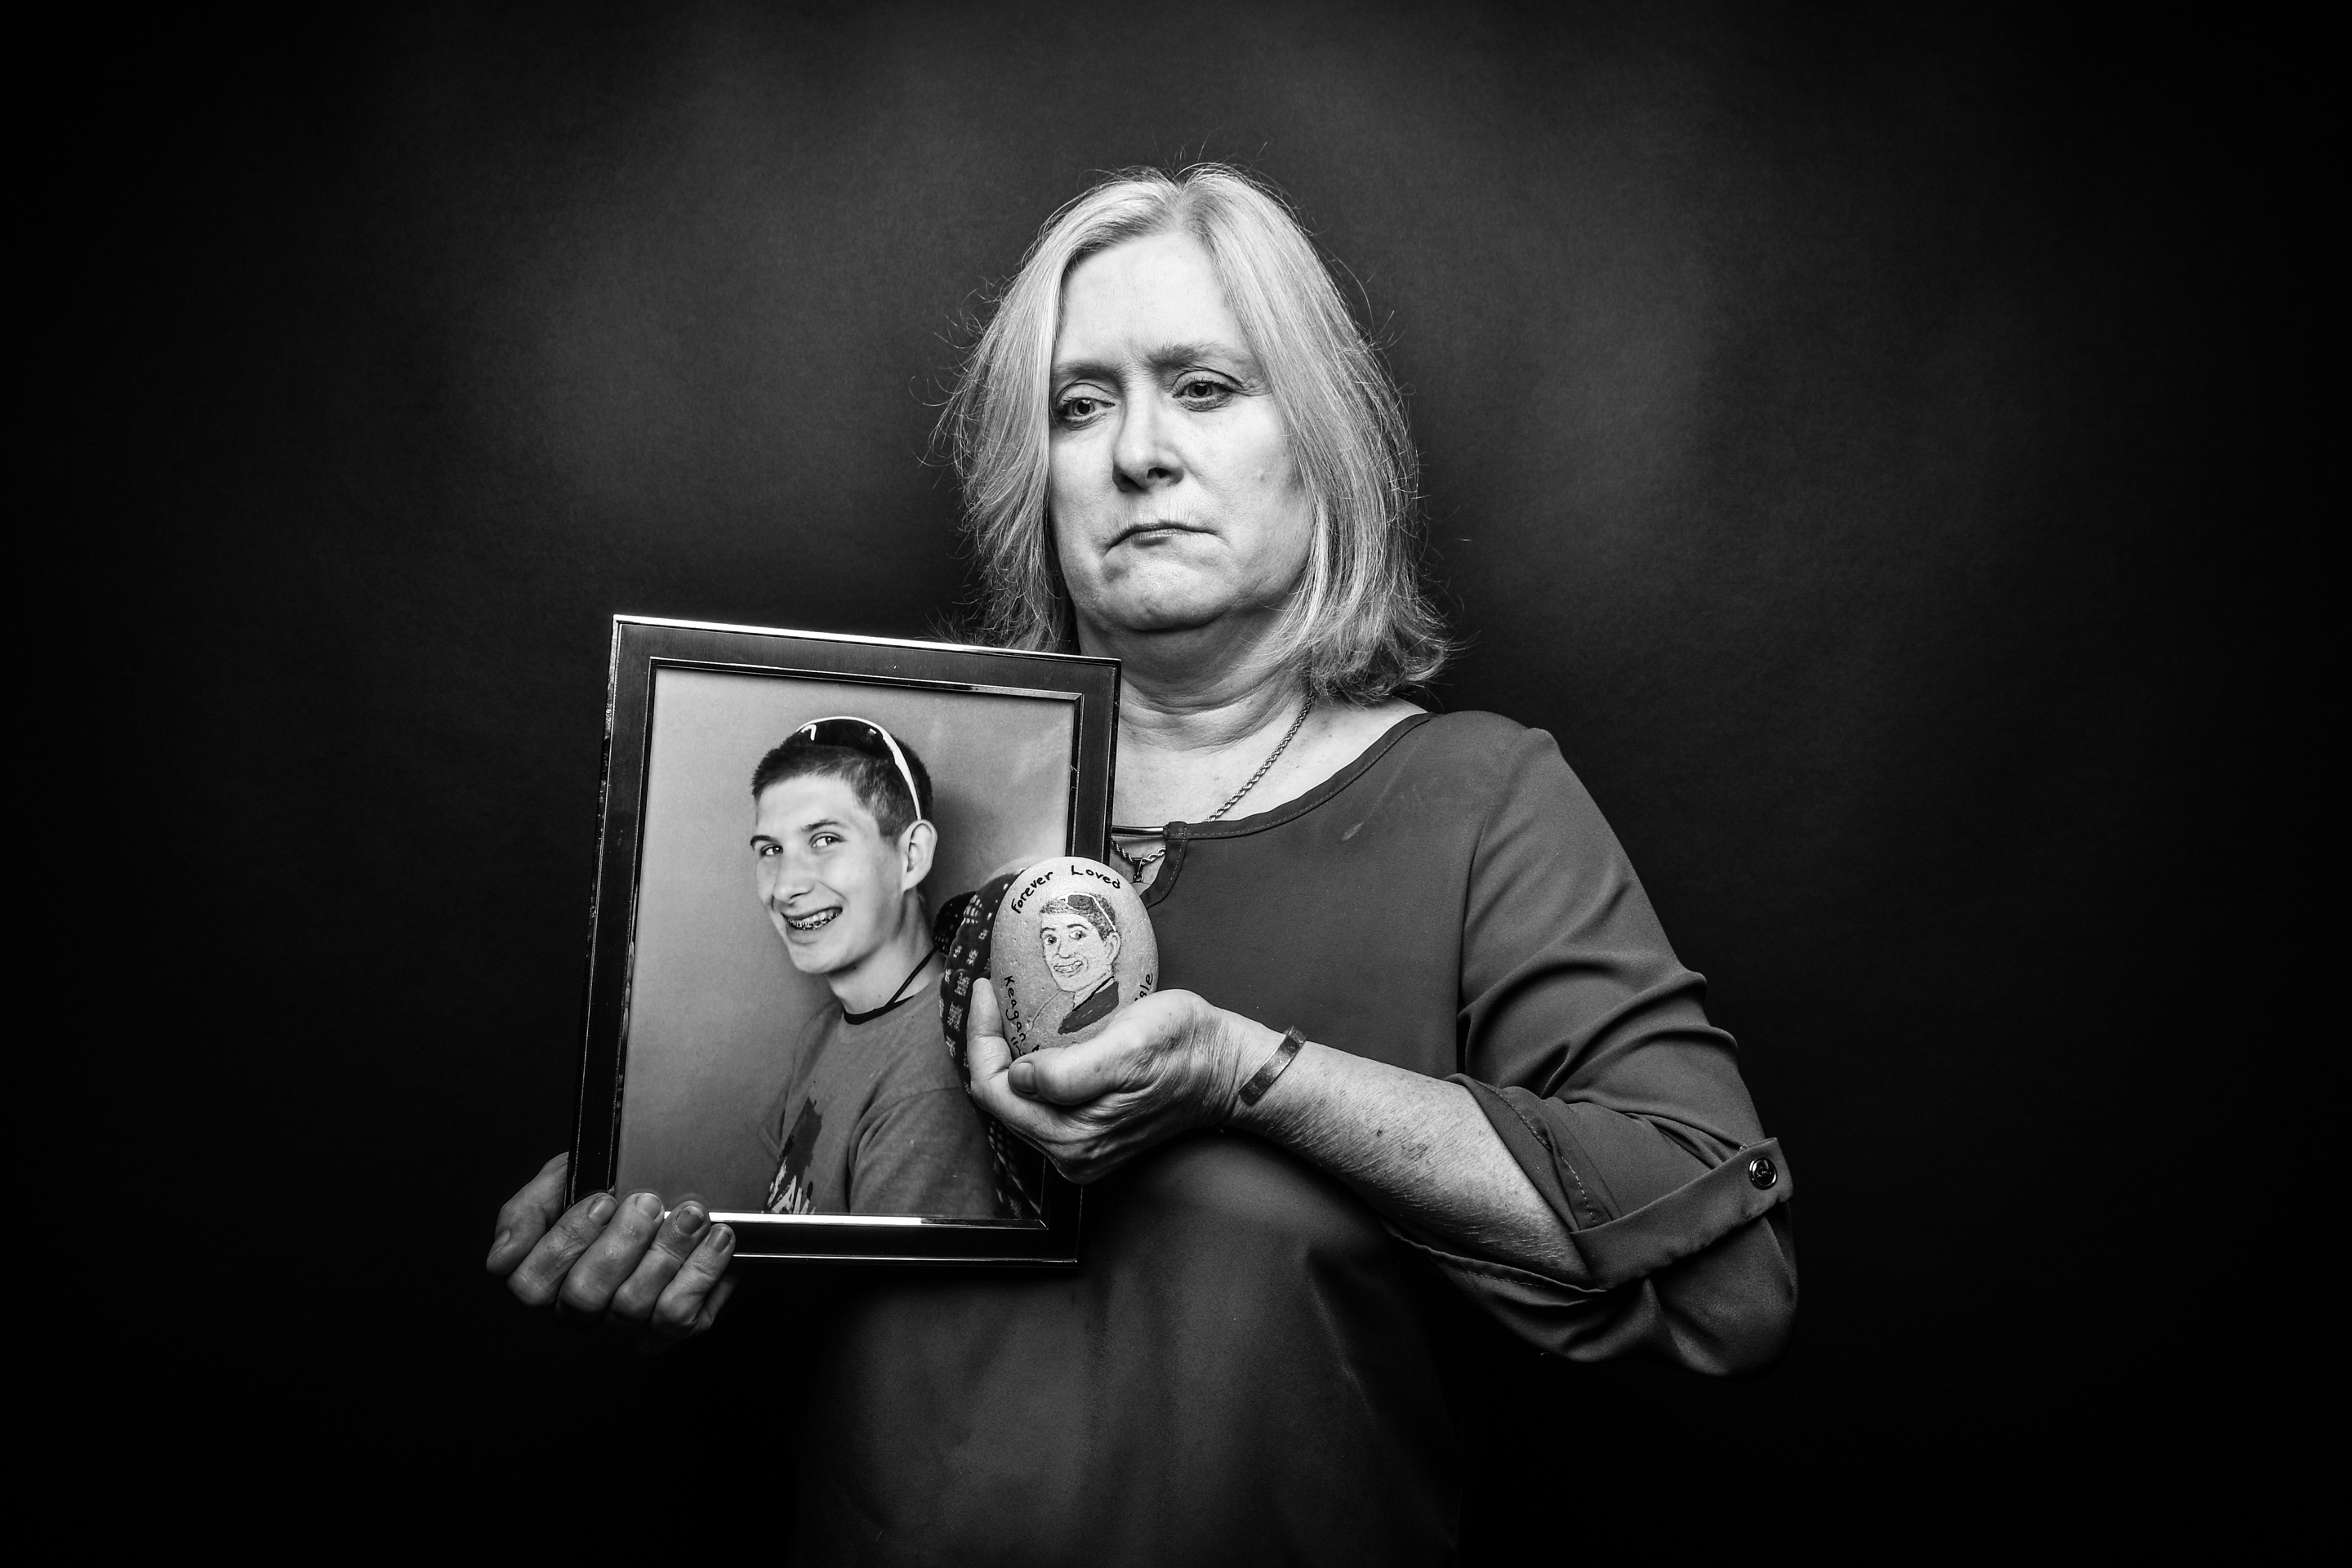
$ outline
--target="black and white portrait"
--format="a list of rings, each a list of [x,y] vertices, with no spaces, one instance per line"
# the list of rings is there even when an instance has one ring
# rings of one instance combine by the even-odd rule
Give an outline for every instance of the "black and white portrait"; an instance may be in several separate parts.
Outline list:
[[[2246,1131],[2325,1097],[2293,999],[2307,931],[2267,889],[2315,770],[2273,763],[2315,661],[2267,643],[2315,626],[2280,586],[2327,581],[2284,487],[2325,404],[2257,361],[2324,333],[2304,301],[2312,107],[2294,33],[2244,18],[1743,5],[684,4],[583,8],[422,4],[95,20],[30,162],[28,236],[81,277],[35,310],[89,387],[49,399],[89,431],[66,504],[105,569],[35,582],[129,628],[142,670],[27,776],[65,801],[86,774],[135,795],[114,910],[132,921],[63,1050],[110,1081],[41,1113],[178,1182],[128,1281],[69,1275],[141,1318],[139,1390],[195,1388],[205,1431],[261,1413],[238,1473],[416,1533],[419,1552],[599,1550],[628,1521],[698,1554],[715,1514],[782,1563],[1530,1564],[1605,1556],[1912,1557],[2099,1545],[2224,1489],[2169,1478],[2260,1423],[2194,1419],[2200,1378],[2266,1385],[2226,1304],[2258,1299],[2292,1331],[2312,1303],[2238,1261]],[[114,1129],[126,1097],[172,1119],[191,1154]]]

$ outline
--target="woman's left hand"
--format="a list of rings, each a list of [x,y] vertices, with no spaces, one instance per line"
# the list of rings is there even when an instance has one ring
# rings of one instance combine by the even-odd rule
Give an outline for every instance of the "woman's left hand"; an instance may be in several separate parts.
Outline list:
[[[1283,1037],[1183,990],[1155,993],[1121,1007],[1094,1037],[1072,1046],[1040,1047],[1015,1060],[1003,1036],[1002,1014],[988,981],[973,985],[967,1047],[971,1093],[980,1106],[1045,1152],[1065,1177],[1080,1185],[1097,1180],[1160,1142],[1194,1128],[1223,1123],[1232,1112],[1240,1086]]]

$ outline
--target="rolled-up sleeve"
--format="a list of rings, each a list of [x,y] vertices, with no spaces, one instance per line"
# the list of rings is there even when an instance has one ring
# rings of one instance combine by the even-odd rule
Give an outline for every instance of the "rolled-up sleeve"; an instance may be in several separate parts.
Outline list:
[[[1549,1276],[1456,1251],[1425,1236],[1398,1233],[1503,1323],[1543,1349],[1580,1361],[1643,1353],[1717,1374],[1757,1373],[1779,1359],[1793,1326],[1797,1282],[1788,1205],[1795,1186],[1785,1152],[1764,1134],[1738,1068],[1735,1042],[1705,1017],[1703,978],[1679,963],[1621,847],[1548,733],[1520,731],[1497,773],[1470,874],[1464,928],[1456,1080],[1472,1093],[1506,1148],[1568,1230],[1575,1261]]]

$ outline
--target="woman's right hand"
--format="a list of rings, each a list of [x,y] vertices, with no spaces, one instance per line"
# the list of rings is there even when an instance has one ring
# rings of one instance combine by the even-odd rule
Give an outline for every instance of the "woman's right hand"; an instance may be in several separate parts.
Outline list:
[[[666,1215],[659,1195],[640,1191],[622,1198],[598,1193],[562,1211],[569,1155],[557,1155],[501,1209],[486,1268],[526,1304],[600,1317],[611,1327],[631,1333],[645,1349],[660,1350],[709,1328],[737,1283],[730,1269],[736,1238],[730,1226],[710,1223],[707,1206],[689,1197]]]

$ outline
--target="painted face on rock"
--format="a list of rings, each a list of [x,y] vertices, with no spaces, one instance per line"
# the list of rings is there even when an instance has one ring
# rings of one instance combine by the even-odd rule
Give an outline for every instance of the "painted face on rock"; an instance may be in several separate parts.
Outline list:
[[[1052,372],[1049,500],[1055,549],[1083,629],[1168,633],[1207,626],[1235,613],[1273,613],[1302,574],[1311,548],[1315,510],[1265,374],[1227,303],[1207,251],[1187,234],[1165,234],[1123,242],[1085,258],[1065,279]]]
[[[752,847],[759,899],[796,970],[823,976],[850,969],[869,957],[890,938],[901,915],[902,896],[911,885],[900,847],[884,836],[872,815],[847,783],[837,777],[813,774],[782,780],[762,791],[756,803]]]
[[[1038,932],[1047,968],[1061,989],[1076,996],[1091,993],[1114,972],[1119,940],[1115,931],[1106,940],[1087,917],[1067,908],[1050,906],[1040,917]]]

